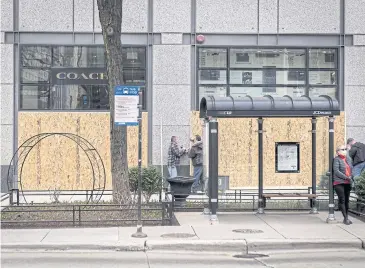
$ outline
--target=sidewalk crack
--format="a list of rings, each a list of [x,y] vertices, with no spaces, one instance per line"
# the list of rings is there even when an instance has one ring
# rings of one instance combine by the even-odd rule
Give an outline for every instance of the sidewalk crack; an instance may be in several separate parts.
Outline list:
[[[193,226],[190,226],[192,229],[195,235],[198,239],[200,239],[195,230]]]
[[[262,261],[256,258],[253,259],[260,263],[266,267],[271,268],[275,268],[272,266],[270,266],[265,263]]]
[[[256,215],[257,217],[270,227],[285,239],[289,239],[287,238],[277,230],[273,227],[267,222],[262,218],[260,216]]]
[[[249,247],[248,243],[246,239],[242,239],[245,241],[246,247],[246,254],[250,253],[249,252]]]
[[[50,232],[51,231],[50,229],[42,239],[40,242],[42,242],[47,236]]]
[[[358,239],[364,244],[363,240],[359,237],[347,230],[342,227],[343,226],[337,225],[337,227],[338,227],[345,231],[351,235],[357,238]]]
[[[151,268],[148,255],[146,251],[145,252],[147,262],[148,268]]]

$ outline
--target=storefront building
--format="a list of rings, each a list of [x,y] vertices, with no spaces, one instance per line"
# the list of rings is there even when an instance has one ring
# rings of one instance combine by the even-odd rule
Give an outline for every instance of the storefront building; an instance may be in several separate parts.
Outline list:
[[[191,136],[203,132],[198,112],[200,98],[208,95],[240,97],[247,96],[310,96],[328,95],[340,101],[342,113],[335,121],[336,144],[343,144],[346,138],[351,137],[365,142],[365,0],[215,0],[124,0],[122,45],[124,79],[126,84],[141,86],[143,93],[143,164],[162,167],[166,176],[167,152],[171,135],[177,135],[181,145],[187,147]],[[107,189],[111,188],[110,166],[109,93],[106,77],[106,64],[96,0],[1,0],[1,190],[6,191],[6,176],[13,154],[24,141],[34,135],[46,132],[69,132],[82,136],[95,146],[103,159],[107,172]],[[275,187],[309,187],[311,180],[311,119],[284,119],[265,119],[264,154],[265,165],[264,169],[265,185]],[[26,189],[46,189],[53,185],[63,189],[89,189],[90,168],[82,152],[70,141],[58,137],[44,141],[33,149],[25,164],[22,180]],[[219,175],[229,177],[230,188],[244,188],[257,186],[257,119],[220,119]],[[296,173],[275,173],[275,144],[279,142],[296,142],[300,144],[300,170]],[[327,169],[328,120],[324,118],[318,121],[317,160],[318,182]],[[128,157],[130,166],[137,165],[137,127],[128,127]],[[184,156],[180,173],[188,174],[191,168],[188,158]]]

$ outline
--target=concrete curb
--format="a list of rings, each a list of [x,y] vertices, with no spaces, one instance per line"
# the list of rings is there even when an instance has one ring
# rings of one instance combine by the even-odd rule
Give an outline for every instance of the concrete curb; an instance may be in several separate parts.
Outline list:
[[[6,243],[1,245],[1,250],[59,250],[63,251],[72,250],[98,250],[121,251],[148,251],[152,250],[171,251],[187,251],[226,252],[236,252],[245,253],[265,251],[278,250],[319,249],[348,248],[365,249],[365,240],[355,239],[267,239],[226,240],[191,240],[142,240],[139,242],[129,242],[91,243],[87,244],[73,243],[37,243],[33,244],[25,243]]]
[[[158,240],[147,240],[146,245],[146,250],[153,250],[186,251],[216,251],[223,252],[221,251],[230,252],[242,252],[247,253],[247,245],[246,240],[170,240],[166,241]]]
[[[99,250],[122,251],[145,251],[145,242],[143,241],[139,243],[97,243],[84,244],[76,243],[60,243],[56,244],[52,243],[46,243],[26,244],[28,243],[21,244],[17,243],[11,244],[1,244],[1,249],[4,250],[59,250],[63,251],[72,250]]]
[[[300,249],[318,249],[349,248],[355,248],[360,249],[364,248],[364,242],[359,239],[247,239],[247,246],[248,252],[255,251],[279,250]]]

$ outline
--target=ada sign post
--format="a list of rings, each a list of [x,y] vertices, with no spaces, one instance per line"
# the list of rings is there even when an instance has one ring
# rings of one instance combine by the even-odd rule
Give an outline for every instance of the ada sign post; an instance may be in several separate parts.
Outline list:
[[[138,86],[119,85],[115,87],[114,92],[115,107],[114,120],[115,125],[133,126],[137,126],[138,124],[139,109],[138,105],[139,101],[139,93],[140,87]]]

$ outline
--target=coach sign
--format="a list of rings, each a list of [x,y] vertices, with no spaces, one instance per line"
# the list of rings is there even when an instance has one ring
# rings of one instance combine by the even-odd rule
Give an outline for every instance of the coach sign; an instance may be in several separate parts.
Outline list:
[[[55,85],[93,85],[108,84],[108,81],[106,71],[104,68],[52,68],[52,84]]]

